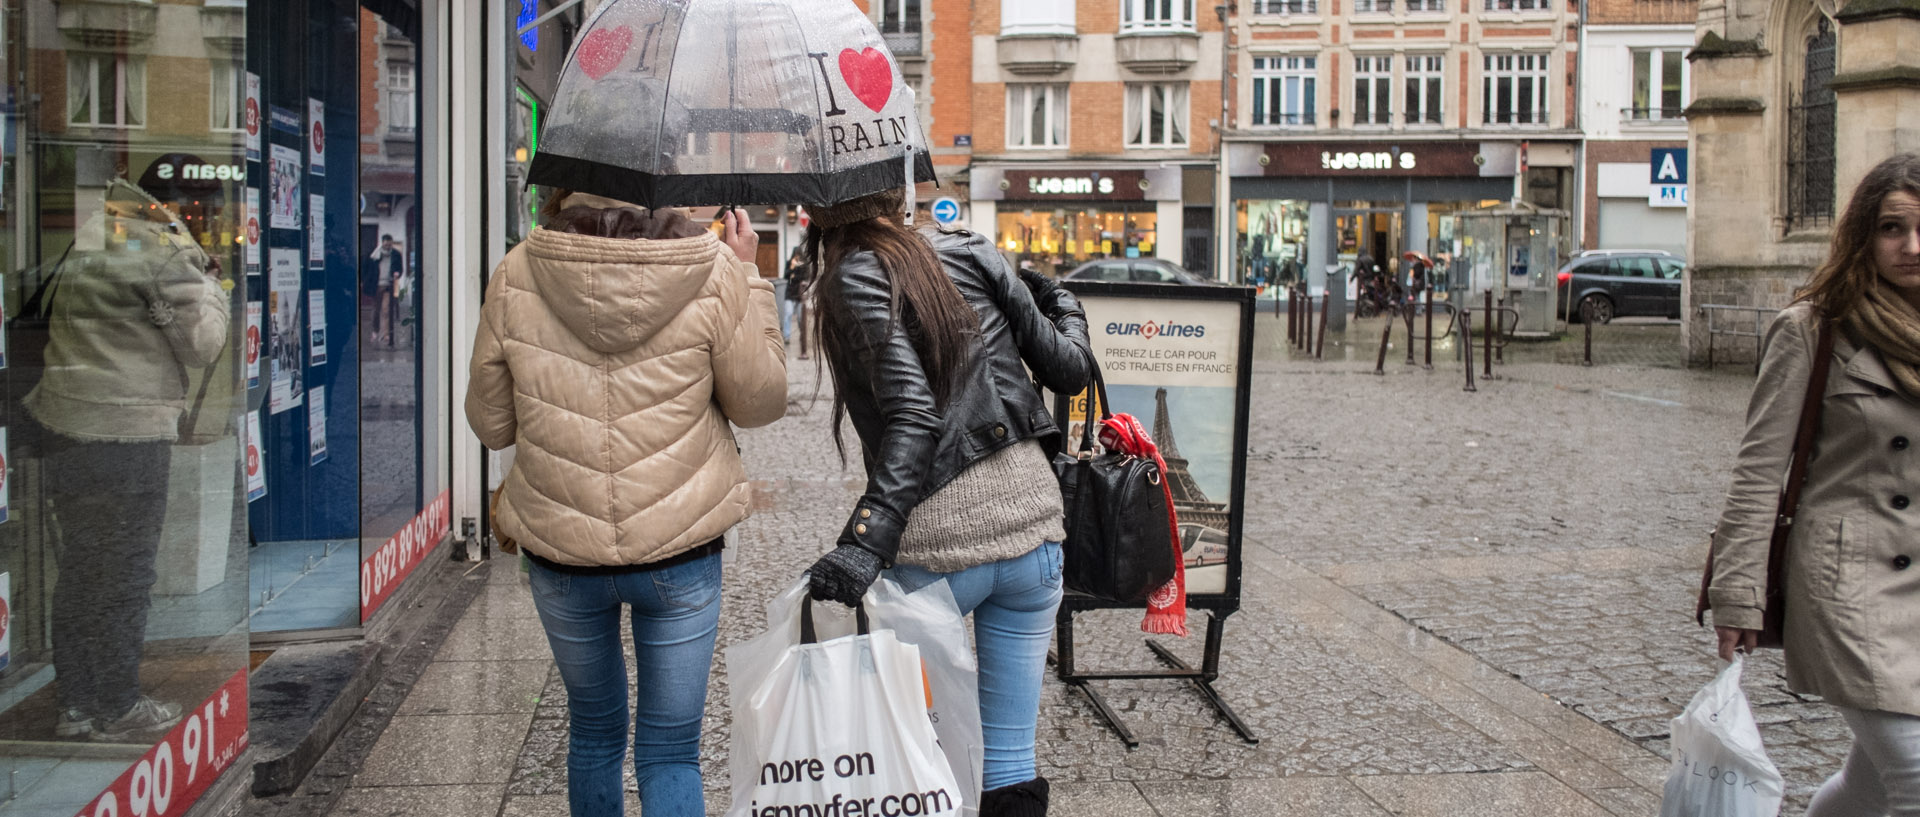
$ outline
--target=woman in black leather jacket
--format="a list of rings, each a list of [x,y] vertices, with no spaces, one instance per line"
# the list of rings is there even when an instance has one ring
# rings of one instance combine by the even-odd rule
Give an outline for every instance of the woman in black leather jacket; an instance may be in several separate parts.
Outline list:
[[[1086,387],[1092,373],[1085,314],[1073,296],[1037,273],[1015,273],[986,238],[963,232],[913,231],[896,223],[903,195],[892,190],[835,206],[812,206],[808,240],[816,259],[813,328],[835,384],[835,439],[843,410],[858,434],[869,481],[835,547],[809,569],[812,596],[854,604],[884,568],[910,591],[944,578],[963,612],[973,614],[985,751],[981,817],[1023,817],[1046,813],[1048,782],[1036,776],[1034,746],[1039,694],[1062,586],[1060,540],[1064,537],[1062,502],[1049,459],[1059,446],[1059,432],[1033,385],[1034,380],[1056,393],[1076,394]]]

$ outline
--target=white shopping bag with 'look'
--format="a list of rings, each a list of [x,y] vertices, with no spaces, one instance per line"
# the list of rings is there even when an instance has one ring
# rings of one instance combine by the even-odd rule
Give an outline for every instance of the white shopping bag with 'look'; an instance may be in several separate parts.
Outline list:
[[[1733,661],[1692,698],[1685,710],[1671,722],[1673,761],[1664,789],[1660,817],[1776,817],[1782,801],[1783,778],[1767,756],[1747,698],[1739,684],[1745,658],[1737,653]]]

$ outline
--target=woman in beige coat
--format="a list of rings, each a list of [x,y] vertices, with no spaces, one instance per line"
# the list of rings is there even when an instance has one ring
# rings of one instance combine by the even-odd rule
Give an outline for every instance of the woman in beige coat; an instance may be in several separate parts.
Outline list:
[[[474,352],[466,410],[473,429],[489,448],[518,447],[495,509],[499,535],[514,540],[530,558],[533,597],[570,698],[569,797],[573,817],[617,817],[623,810],[621,770],[629,727],[627,673],[620,635],[623,606],[630,606],[639,686],[633,747],[642,808],[649,817],[704,814],[699,758],[700,729],[718,621],[722,535],[749,514],[749,491],[731,426],[765,426],[783,415],[786,404],[785,354],[771,285],[758,276],[751,261],[757,240],[741,210],[725,216],[725,243],[675,210],[651,211],[594,196],[556,192],[543,214],[544,225],[508,254],[489,283]]]
[[[1823,785],[1812,801],[1809,817],[1920,816],[1920,570],[1912,567],[1920,545],[1920,377],[1920,154],[1903,154],[1882,162],[1861,181],[1834,232],[1830,258],[1767,332],[1765,351],[1724,515],[1717,530],[1715,563],[1709,593],[1722,658],[1755,647],[1763,616],[1769,540],[1822,325],[1834,332],[1831,366],[1799,506],[1793,517],[1786,568],[1784,648],[1790,688],[1799,693],[1819,695],[1838,709],[1855,735],[1845,766]]]

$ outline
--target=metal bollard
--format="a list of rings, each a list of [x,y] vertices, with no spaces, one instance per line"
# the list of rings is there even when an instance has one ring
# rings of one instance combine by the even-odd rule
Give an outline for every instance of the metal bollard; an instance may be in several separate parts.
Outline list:
[[[1488,289],[1484,294],[1485,316],[1482,323],[1483,333],[1483,379],[1493,379],[1492,365],[1493,347],[1494,301],[1492,290]]]
[[[1324,359],[1324,346],[1328,323],[1328,316],[1331,299],[1330,295],[1322,295],[1320,317],[1315,354],[1315,359]]]
[[[1474,380],[1473,344],[1471,332],[1472,323],[1471,316],[1471,310],[1461,309],[1459,313],[1459,325],[1464,356],[1466,382],[1463,390],[1469,392],[1477,392]]]
[[[1288,287],[1285,293],[1287,297],[1288,305],[1286,324],[1287,338],[1290,345],[1297,345],[1297,335],[1296,318],[1298,310],[1298,301],[1297,294],[1292,287]],[[1276,303],[1276,310],[1279,308]]]
[[[1414,323],[1415,319],[1414,312],[1418,302],[1417,297],[1410,300],[1404,305],[1403,309],[1406,326],[1407,350],[1406,365],[1415,365],[1414,332]]]
[[[1302,311],[1302,329],[1296,346],[1307,354],[1312,354],[1311,338],[1313,331],[1312,296],[1303,292]]]
[[[1390,341],[1394,320],[1390,315],[1383,325],[1383,333],[1377,354],[1376,367],[1374,374],[1384,376],[1384,362]]]
[[[1581,308],[1581,314],[1584,327],[1584,355],[1583,366],[1593,366],[1592,355],[1593,327],[1591,303],[1583,301]]]
[[[1494,336],[1498,342],[1494,345],[1495,353],[1495,362],[1504,366],[1504,347],[1505,343],[1504,324],[1506,308],[1503,297],[1496,302],[1495,319],[1496,323]]]
[[[1425,290],[1426,316],[1425,348],[1424,359],[1424,368],[1430,371],[1433,367],[1432,346],[1434,337],[1433,330],[1433,288],[1430,284]]]

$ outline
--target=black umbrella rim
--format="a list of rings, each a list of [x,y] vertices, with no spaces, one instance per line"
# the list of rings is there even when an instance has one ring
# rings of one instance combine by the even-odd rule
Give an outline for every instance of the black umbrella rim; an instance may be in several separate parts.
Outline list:
[[[535,155],[528,169],[527,183],[552,186],[613,199],[648,208],[735,205],[802,204],[832,205],[902,186],[901,158],[885,159],[829,173],[652,174],[605,163],[543,151]],[[938,181],[929,153],[917,150],[914,160],[916,181]]]

